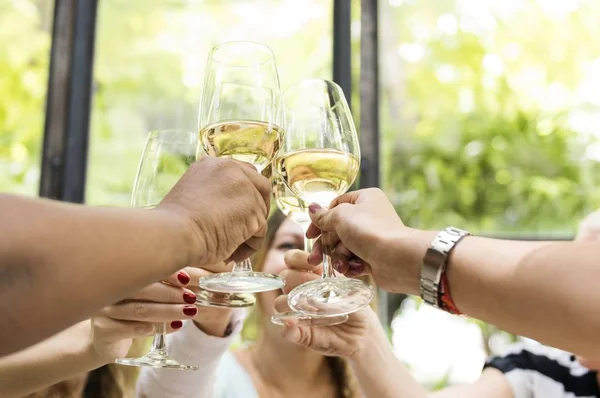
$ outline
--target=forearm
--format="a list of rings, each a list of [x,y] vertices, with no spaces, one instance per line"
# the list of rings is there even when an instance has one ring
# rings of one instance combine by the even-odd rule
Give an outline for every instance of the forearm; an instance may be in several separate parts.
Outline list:
[[[596,343],[600,328],[600,290],[596,286],[600,273],[598,262],[600,258],[600,247],[594,243],[562,242],[527,242],[499,240],[474,237],[468,237],[456,245],[449,258],[447,271],[451,294],[457,306],[463,313],[496,325],[507,331],[533,338],[546,344],[570,351],[600,356],[600,348]],[[422,256],[436,233],[420,232],[420,247],[414,246],[412,250],[419,250]],[[418,294],[418,283],[414,283],[411,293]]]
[[[90,327],[89,321],[83,321],[66,330],[22,351],[0,358],[0,397],[21,397],[48,387],[54,384],[71,378],[96,368],[104,364],[92,350],[89,339]]]
[[[364,396],[371,398],[418,398],[427,396],[425,391],[410,374],[395,356],[376,315],[372,313],[374,319],[371,323],[369,337],[361,348],[350,361],[351,367],[359,383]]]
[[[190,258],[190,251],[184,226],[166,218],[162,212],[124,209],[94,208],[43,200],[33,200],[0,194],[0,217],[3,231],[0,241],[0,318],[2,325],[11,325],[0,329],[0,355],[9,353],[40,340],[78,321],[104,306],[115,302],[126,295],[187,265]]]

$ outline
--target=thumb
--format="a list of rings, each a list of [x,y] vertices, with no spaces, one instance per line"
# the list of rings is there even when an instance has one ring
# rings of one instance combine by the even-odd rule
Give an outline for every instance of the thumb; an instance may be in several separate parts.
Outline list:
[[[305,347],[309,346],[311,339],[311,329],[308,327],[303,327],[299,326],[292,320],[287,320],[284,325],[281,332],[284,338],[291,342]]]
[[[312,239],[316,238],[320,235],[321,231],[329,231],[334,230],[334,224],[333,220],[334,210],[330,210],[319,205],[313,202],[309,207],[309,213],[312,223],[307,231],[307,237]]]

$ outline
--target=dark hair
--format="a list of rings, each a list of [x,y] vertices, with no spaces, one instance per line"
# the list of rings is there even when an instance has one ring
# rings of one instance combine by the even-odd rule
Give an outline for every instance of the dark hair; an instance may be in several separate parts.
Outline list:
[[[336,387],[336,398],[350,398],[359,396],[359,392],[357,387],[357,383],[346,360],[339,357],[329,356],[325,356],[325,360],[329,367]],[[279,210],[274,210],[270,216],[268,222],[268,229],[262,246],[254,256],[252,261],[255,270],[261,271],[267,255],[272,246],[276,233],[286,219],[286,216]],[[242,335],[245,340],[255,340],[258,333],[258,326],[260,323],[260,315],[258,306],[255,307],[246,321]]]

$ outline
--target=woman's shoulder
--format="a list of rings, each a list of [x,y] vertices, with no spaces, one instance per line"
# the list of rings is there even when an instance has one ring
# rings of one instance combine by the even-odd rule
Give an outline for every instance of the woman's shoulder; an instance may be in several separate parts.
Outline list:
[[[235,398],[239,397],[250,398],[258,398],[258,394],[254,386],[250,376],[238,360],[236,354],[229,349],[222,357],[217,368],[214,392],[214,398]]]

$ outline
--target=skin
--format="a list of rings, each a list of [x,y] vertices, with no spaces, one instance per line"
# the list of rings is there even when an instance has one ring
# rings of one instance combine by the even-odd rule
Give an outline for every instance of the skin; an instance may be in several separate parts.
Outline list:
[[[83,321],[37,344],[18,352],[0,358],[0,397],[20,397],[42,390],[59,382],[73,378],[109,363],[113,363],[115,359],[126,357],[135,339],[148,337],[154,335],[156,323],[167,322],[167,333],[175,332],[181,326],[178,320],[193,319],[195,315],[185,315],[183,308],[197,308],[188,302],[195,299],[194,293],[186,287],[189,283],[182,283],[178,276],[185,275],[188,280],[192,280],[189,272],[182,271],[169,277],[165,281],[151,284],[121,302],[103,309],[94,315],[91,319]]]
[[[153,210],[95,208],[40,199],[31,199],[0,194],[0,216],[3,232],[0,238],[0,325],[0,355],[7,355],[50,336],[86,318],[104,306],[111,304],[155,281],[163,279],[178,269],[197,264],[218,264],[227,259],[241,260],[251,255],[260,244],[266,231],[266,219],[269,212],[270,183],[250,165],[232,160],[206,157],[193,164],[163,201]]]
[[[260,396],[268,398],[278,397],[335,396],[334,385],[329,368],[322,354],[290,342],[281,334],[281,327],[270,323],[270,317],[275,314],[274,303],[283,293],[279,290],[259,294],[258,299],[261,315],[261,332],[257,341],[248,348],[238,350],[235,354],[239,362],[249,374]],[[286,269],[287,252],[294,249],[298,250],[304,246],[303,230],[290,220],[285,220],[276,233],[270,249],[266,257],[262,271],[277,274]],[[222,336],[231,318],[231,311],[222,309],[208,309],[194,319],[195,324],[206,333],[215,336]],[[302,377],[297,377],[298,369],[302,369]]]
[[[600,246],[591,241],[559,242],[532,242],[510,241],[476,237],[466,237],[457,244],[448,259],[447,270],[452,297],[460,310],[466,314],[493,324],[507,331],[535,339],[545,344],[583,355],[589,358],[600,358],[600,347],[597,343],[597,337],[600,332],[600,312],[597,307],[600,302],[600,290],[595,286],[600,274],[597,260],[600,256]],[[307,233],[308,237],[315,238],[321,235],[334,247],[333,266],[348,276],[370,273],[380,287],[392,292],[419,294],[419,278],[422,258],[437,232],[414,229],[405,226],[381,190],[369,189],[345,194],[333,201],[328,211],[314,204],[310,206],[312,224]],[[309,259],[311,264],[318,264],[321,259],[321,245],[318,241]]]
[[[428,393],[411,377],[409,373],[394,357],[380,325],[372,320],[375,316],[368,307],[351,315],[345,324],[329,327],[320,327],[316,328],[298,326],[295,322],[289,322],[282,330],[283,335],[292,342],[325,354],[344,356],[350,360],[354,371],[361,383],[367,396],[380,397],[396,397],[400,396],[442,398],[476,398],[480,397],[499,398],[513,398],[513,392],[505,377],[500,371],[491,368],[485,369],[479,379],[471,384],[452,387],[433,393]],[[290,268],[281,272],[286,278],[287,283],[284,290],[288,292],[300,284],[317,278],[321,271],[321,265],[314,266],[309,263],[305,253],[298,251],[286,252],[286,262]],[[597,242],[600,238],[600,212],[596,212],[585,218],[581,224],[576,242]],[[578,357],[578,361],[584,366],[592,370],[600,370],[600,361]],[[287,296],[281,296],[276,301],[275,306],[280,312],[288,311]],[[377,377],[378,383],[369,382]],[[364,264],[354,259],[354,264]],[[363,364],[369,364],[363,370]]]

